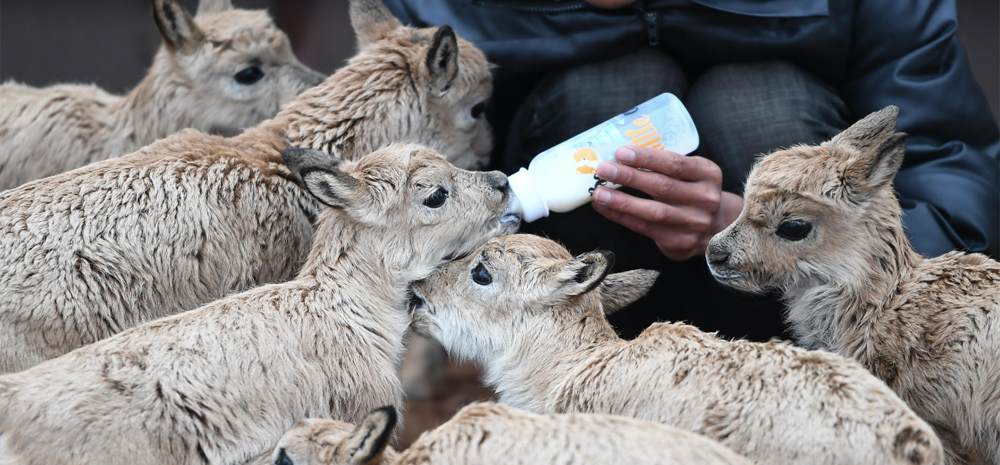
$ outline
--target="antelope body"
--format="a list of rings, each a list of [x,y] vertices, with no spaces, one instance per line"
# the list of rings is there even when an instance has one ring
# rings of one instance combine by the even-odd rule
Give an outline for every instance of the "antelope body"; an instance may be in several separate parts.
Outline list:
[[[758,463],[793,464],[887,464],[941,463],[942,447],[932,429],[886,386],[857,363],[830,353],[800,349],[786,344],[727,341],[684,324],[654,324],[634,340],[620,340],[604,316],[642,296],[654,282],[657,273],[643,270],[608,275],[612,256],[606,252],[585,253],[574,258],[560,245],[536,236],[518,235],[493,239],[464,259],[450,263],[416,285],[414,327],[439,339],[452,355],[478,362],[485,370],[485,382],[494,387],[503,403],[539,414],[577,412],[620,415],[662,423],[706,436]]]
[[[903,230],[900,208],[890,183],[905,158],[905,134],[895,132],[898,108],[891,106],[870,115],[818,147],[798,146],[761,158],[748,177],[744,209],[736,221],[712,239],[706,254],[715,279],[734,288],[755,292],[773,288],[783,292],[790,321],[801,342],[857,360],[890,387],[936,430],[944,443],[951,463],[1000,464],[1000,263],[983,255],[955,252],[924,259],[911,246]]]

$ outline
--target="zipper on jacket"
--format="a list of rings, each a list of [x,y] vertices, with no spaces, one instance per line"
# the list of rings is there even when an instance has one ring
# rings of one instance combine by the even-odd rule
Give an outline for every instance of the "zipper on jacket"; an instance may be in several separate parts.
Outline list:
[[[500,0],[473,0],[473,5],[482,7],[504,9],[516,11],[546,13],[553,13],[579,10],[584,8],[588,5],[584,0],[560,2],[548,2],[551,3],[561,3],[563,4],[540,5],[536,1],[533,5],[526,1]]]
[[[633,7],[641,16],[646,27],[649,45],[652,46],[659,46],[658,20],[656,12],[646,10],[642,7],[641,2],[636,2]]]

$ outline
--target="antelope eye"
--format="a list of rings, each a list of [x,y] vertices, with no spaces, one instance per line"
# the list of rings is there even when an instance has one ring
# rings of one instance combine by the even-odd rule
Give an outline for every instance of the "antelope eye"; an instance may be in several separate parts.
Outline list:
[[[274,460],[274,465],[294,465],[294,462],[289,458],[287,456],[284,448],[279,450],[278,457]]]
[[[243,85],[251,85],[261,80],[264,76],[264,72],[257,66],[250,66],[238,72],[234,75],[234,79],[239,83]]]
[[[811,232],[812,228],[811,224],[800,220],[789,220],[781,223],[775,232],[778,236],[791,241],[798,241],[803,239]]]
[[[413,313],[415,310],[420,308],[424,306],[424,301],[420,294],[415,291],[411,291],[410,298],[407,305],[407,309],[409,313]]]
[[[438,208],[442,206],[445,202],[449,196],[449,192],[442,187],[438,187],[429,197],[424,200],[423,204],[428,207],[433,208]]]
[[[480,117],[486,112],[487,106],[485,102],[481,102],[472,107],[471,111],[471,115],[474,119],[478,119]]]
[[[481,262],[472,270],[471,275],[472,278],[475,283],[483,286],[488,285],[492,283],[492,277],[489,272]]]

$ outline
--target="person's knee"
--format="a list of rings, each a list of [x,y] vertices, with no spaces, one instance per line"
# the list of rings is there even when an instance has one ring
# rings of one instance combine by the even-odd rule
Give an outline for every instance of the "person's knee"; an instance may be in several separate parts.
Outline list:
[[[837,92],[827,84],[793,64],[783,61],[723,64],[709,69],[691,86],[686,103],[703,141],[699,153],[713,160],[723,169],[724,185],[728,190],[739,192],[746,175],[756,156],[783,147],[799,144],[818,144],[846,127],[846,107]]]
[[[706,124],[721,124],[734,129],[766,132],[762,139],[784,146],[800,143],[815,144],[827,139],[842,129],[846,115],[846,107],[839,95],[833,88],[813,75],[788,62],[775,61],[718,65],[705,72],[693,85],[688,97],[689,105],[708,118],[702,118]]]
[[[675,60],[662,51],[651,48],[643,48],[632,53],[600,62],[587,63],[554,73],[544,84],[546,91],[563,99],[562,104],[586,107],[589,102],[597,101],[624,104],[626,108],[615,108],[614,112],[619,112],[665,92],[670,92],[681,97],[686,93],[688,85],[685,75]]]

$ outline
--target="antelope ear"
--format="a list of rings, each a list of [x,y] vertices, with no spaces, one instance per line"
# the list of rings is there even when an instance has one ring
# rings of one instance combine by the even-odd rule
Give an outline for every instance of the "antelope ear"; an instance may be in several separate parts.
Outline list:
[[[441,26],[435,33],[432,44],[428,51],[425,61],[430,74],[432,91],[437,95],[443,94],[449,89],[458,73],[458,49],[457,38],[453,30],[448,26]]]
[[[400,22],[394,17],[381,0],[351,0],[349,12],[351,23],[358,38],[359,45],[363,47],[389,36],[393,31],[401,26]]]
[[[198,16],[209,13],[215,13],[233,9],[233,5],[231,0],[200,0],[196,14]]]
[[[153,18],[162,40],[167,48],[172,52],[190,53],[195,51],[200,43],[204,40],[204,34],[194,21],[189,12],[174,0],[153,0]]]
[[[604,313],[609,315],[645,296],[656,282],[659,272],[651,270],[632,270],[608,275],[600,285],[600,296]]]
[[[348,463],[353,464],[363,464],[371,461],[384,451],[397,421],[397,416],[395,408],[391,406],[387,406],[375,410],[368,414],[349,436],[338,448],[337,455]]]
[[[878,111],[871,113],[837,135],[822,145],[833,145],[848,148],[864,153],[869,152],[878,147],[887,139],[895,133],[899,110],[896,106],[890,105]]]
[[[596,288],[608,274],[614,262],[614,255],[611,251],[598,250],[579,255],[562,266],[558,271],[555,278],[557,287],[564,296],[575,296],[584,294]]]
[[[290,148],[281,152],[282,158],[288,167],[302,182],[305,188],[314,196],[323,203],[332,207],[347,208],[358,203],[358,198],[363,192],[363,188],[357,180],[343,169],[350,164],[338,158],[318,150],[301,148]]]
[[[906,150],[906,133],[895,133],[876,147],[849,160],[850,165],[846,168],[845,173],[848,179],[856,185],[865,187],[870,190],[874,190],[890,184],[903,162]]]
[[[899,109],[895,106],[888,106],[883,109],[870,114],[824,144],[852,149],[853,155],[846,161],[845,176],[849,182],[863,192],[879,188],[890,183],[902,164],[906,149],[906,134],[895,132]]]

